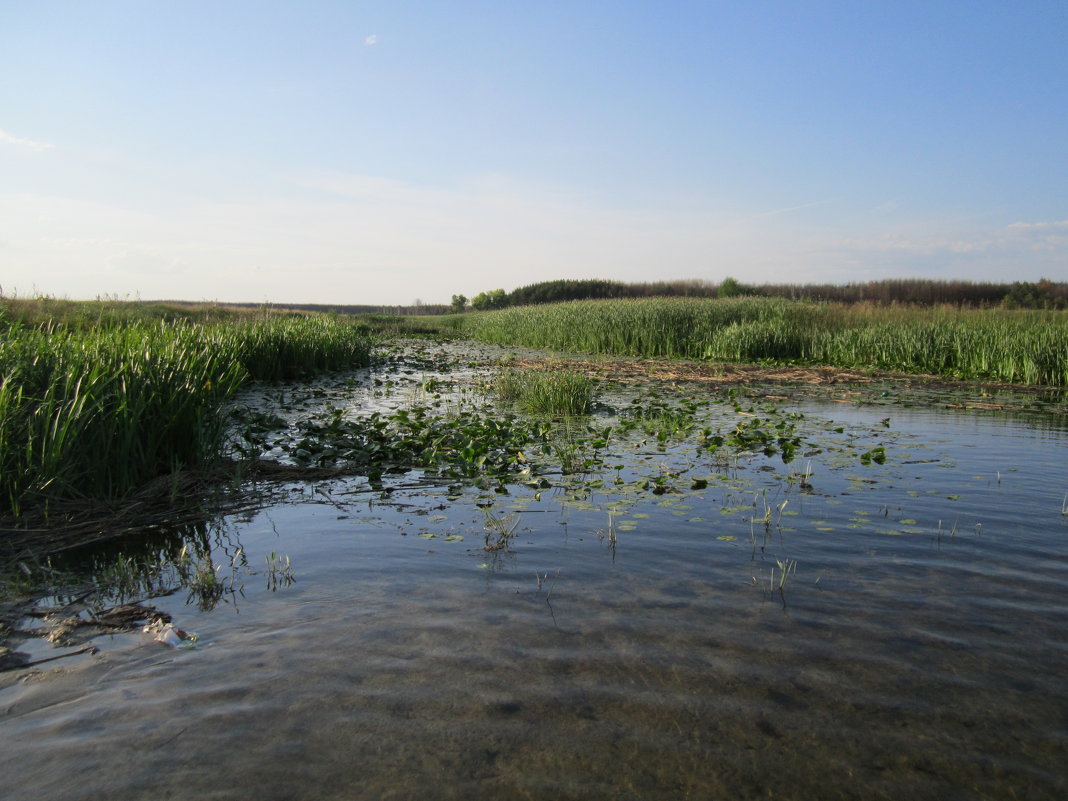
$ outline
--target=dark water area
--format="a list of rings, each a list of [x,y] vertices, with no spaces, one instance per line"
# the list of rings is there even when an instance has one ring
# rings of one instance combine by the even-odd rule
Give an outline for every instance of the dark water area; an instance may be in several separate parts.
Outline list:
[[[503,488],[437,479],[411,471],[375,488],[359,477],[291,484],[285,500],[253,514],[215,521],[204,534],[227,590],[207,603],[187,586],[151,601],[198,638],[194,647],[170,649],[139,633],[97,637],[98,653],[56,661],[0,684],[0,796],[6,798],[691,799],[1060,799],[1068,794],[1068,514],[1068,428],[1062,415],[963,411],[929,405],[845,404],[809,399],[780,405],[799,417],[807,452],[788,463],[763,453],[701,454],[685,436],[660,445],[639,434],[620,438],[600,468],[584,474],[532,473]],[[292,583],[269,569],[270,554],[291,559]],[[736,421],[738,408],[716,409],[709,419]],[[861,457],[884,447],[883,463]]]

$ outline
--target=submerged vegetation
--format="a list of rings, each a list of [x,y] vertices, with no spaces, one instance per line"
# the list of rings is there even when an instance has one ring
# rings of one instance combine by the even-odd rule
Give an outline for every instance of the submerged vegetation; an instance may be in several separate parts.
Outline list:
[[[816,364],[1035,385],[1068,386],[1068,312],[855,306],[755,298],[710,299],[682,298],[655,298],[635,300],[588,301],[504,309],[464,317],[464,333],[483,341],[507,345],[654,358],[678,358],[733,362],[770,362],[782,364]]]
[[[29,510],[45,511],[61,502],[115,501],[160,476],[203,465],[219,457],[224,422],[219,413],[222,402],[246,381],[294,379],[320,371],[367,364],[371,340],[347,322],[321,317],[245,318],[222,322],[116,320],[107,316],[100,324],[85,324],[94,309],[85,304],[71,307],[73,314],[41,322],[23,322],[8,310],[0,321],[0,515],[16,517]]]
[[[291,433],[277,440],[275,446],[297,464],[324,467],[342,466],[348,470],[366,474],[376,482],[387,472],[405,472],[414,468],[430,468],[447,477],[472,477],[486,474],[502,478],[521,467],[524,459],[522,450],[530,440],[545,435],[537,424],[529,424],[514,415],[498,416],[482,407],[455,410],[443,414],[426,405],[418,405],[408,409],[399,409],[387,414],[376,411],[367,416],[349,418],[340,410],[331,410],[324,419],[301,420]],[[245,453],[259,455],[253,446]]]

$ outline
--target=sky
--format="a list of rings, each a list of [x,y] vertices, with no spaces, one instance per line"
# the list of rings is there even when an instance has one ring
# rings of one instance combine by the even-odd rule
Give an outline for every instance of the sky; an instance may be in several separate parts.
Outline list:
[[[1068,2],[970,0],[659,2],[577,0],[408,2],[131,0],[0,0],[0,287],[7,296],[368,304],[448,303],[452,296],[564,278],[600,278],[631,282],[732,277],[744,283],[851,283],[890,278],[1009,282],[1068,277]]]

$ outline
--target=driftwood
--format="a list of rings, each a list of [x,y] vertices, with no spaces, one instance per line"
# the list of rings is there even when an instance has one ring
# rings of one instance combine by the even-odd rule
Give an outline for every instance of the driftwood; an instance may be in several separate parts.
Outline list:
[[[85,616],[90,611],[83,603],[86,593],[60,606],[41,607],[29,601],[16,605],[9,602],[0,608],[0,634],[4,641],[37,638],[47,640],[55,646],[75,649],[64,653],[32,660],[22,652],[0,645],[0,672],[31,667],[86,653],[95,654],[98,648],[87,641],[103,633],[132,632],[138,630],[144,622],[159,626],[171,622],[171,615],[145,603],[126,603]],[[42,618],[42,626],[33,628],[19,627],[18,620],[27,618]]]

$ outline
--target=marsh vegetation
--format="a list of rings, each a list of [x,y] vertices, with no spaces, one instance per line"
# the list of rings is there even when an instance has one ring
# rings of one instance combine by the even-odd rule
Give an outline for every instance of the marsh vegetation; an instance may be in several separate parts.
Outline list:
[[[251,381],[278,381],[309,377],[323,371],[367,365],[370,351],[370,336],[348,323],[327,318],[293,317],[250,317],[221,322],[194,322],[185,317],[153,321],[119,316],[101,309],[93,322],[89,305],[65,307],[65,316],[36,320],[18,307],[0,310],[0,514],[16,517],[28,512],[45,513],[65,503],[115,502],[156,478],[207,466],[220,459],[225,424],[220,407],[238,388]]]
[[[477,339],[498,344],[597,354],[726,362],[820,365],[934,375],[940,377],[1048,386],[1068,386],[1068,313],[1055,311],[856,306],[756,298],[717,299],[657,298],[634,300],[586,301],[505,309],[463,317],[463,332]]]
[[[24,597],[21,618],[8,618],[11,676],[38,671],[38,681],[1,685],[12,744],[0,761],[13,786],[44,798],[70,797],[76,780],[93,792],[204,797],[221,778],[197,754],[245,744],[226,765],[227,779],[259,795],[313,782],[328,797],[614,797],[626,791],[641,797],[946,797],[968,787],[985,796],[1060,797],[1066,755],[1055,700],[1068,697],[1057,634],[1068,622],[1063,466],[1068,407],[1063,391],[883,378],[860,371],[736,371],[715,359],[675,362],[585,357],[463,342],[372,340],[339,321],[301,320],[283,325],[313,325],[368,344],[367,367],[282,381],[249,381],[247,366],[203,414],[212,458],[247,468],[222,479],[250,504],[233,512],[204,503],[205,517],[73,547],[22,552],[6,559],[0,581],[8,598]],[[166,653],[145,633],[106,626],[130,605],[190,632],[183,651]],[[87,776],[56,769],[142,742],[137,759]],[[261,322],[174,324],[196,343]],[[205,492],[180,482],[165,459],[159,476],[181,495]],[[99,332],[157,330],[128,322]]]

